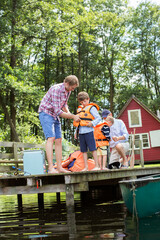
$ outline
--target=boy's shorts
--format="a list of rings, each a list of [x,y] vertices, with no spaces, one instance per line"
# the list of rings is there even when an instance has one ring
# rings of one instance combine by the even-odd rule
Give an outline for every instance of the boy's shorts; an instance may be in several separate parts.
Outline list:
[[[99,148],[98,146],[97,150],[97,156],[102,156],[107,155],[107,146],[103,146]]]
[[[42,126],[43,131],[46,139],[50,138],[51,137],[55,137],[55,139],[62,138],[61,129],[61,123],[57,118],[56,120],[50,115],[44,112],[40,112],[39,115],[40,122]]]
[[[88,150],[88,148],[90,152],[91,150],[91,152],[96,150],[96,145],[94,137],[93,131],[88,133],[83,134],[79,134],[80,146],[80,147],[81,152],[88,152]]]

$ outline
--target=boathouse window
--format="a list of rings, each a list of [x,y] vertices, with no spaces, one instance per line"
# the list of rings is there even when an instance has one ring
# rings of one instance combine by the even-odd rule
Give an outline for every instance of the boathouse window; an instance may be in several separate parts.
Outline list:
[[[141,139],[142,143],[142,148],[145,149],[150,148],[149,137],[148,133],[145,133],[141,134],[136,134],[135,137],[135,151],[139,150],[140,148],[139,144],[140,146],[140,143],[139,143]],[[129,143],[130,141],[131,135],[130,137],[129,135]],[[138,152],[134,154],[139,154]],[[132,149],[132,146],[129,147]]]
[[[128,114],[129,126],[130,128],[135,127],[140,127],[142,126],[141,115],[141,111],[140,109],[136,109],[134,110],[128,110]]]
[[[160,147],[160,130],[153,130],[155,131],[150,131],[151,146],[154,147]]]

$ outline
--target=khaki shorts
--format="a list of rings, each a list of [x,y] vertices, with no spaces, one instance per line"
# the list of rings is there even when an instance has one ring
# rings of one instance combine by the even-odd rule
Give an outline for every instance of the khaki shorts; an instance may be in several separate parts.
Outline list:
[[[97,156],[100,156],[107,155],[107,146],[103,146],[97,149]]]
[[[119,162],[120,158],[120,156],[116,149],[117,148],[112,148],[111,154],[110,157],[110,161],[109,162],[110,164],[115,162]],[[129,150],[129,143],[127,142],[123,143],[120,144],[123,146],[125,153]]]

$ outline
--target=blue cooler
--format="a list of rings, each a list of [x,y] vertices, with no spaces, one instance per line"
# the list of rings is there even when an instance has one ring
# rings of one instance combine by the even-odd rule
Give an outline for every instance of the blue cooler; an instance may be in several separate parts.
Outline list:
[[[23,159],[23,163],[24,175],[33,175],[44,174],[46,173],[45,158],[45,154],[43,150],[24,150]]]

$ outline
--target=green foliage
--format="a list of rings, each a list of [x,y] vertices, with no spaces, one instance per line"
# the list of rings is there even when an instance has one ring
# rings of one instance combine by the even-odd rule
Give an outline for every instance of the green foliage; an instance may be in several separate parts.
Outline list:
[[[83,90],[88,92],[92,102],[96,102],[102,108],[110,108],[114,113],[118,113],[127,101],[133,94],[148,106],[154,112],[159,108],[160,76],[159,54],[160,48],[159,33],[160,35],[160,6],[147,2],[140,4],[136,9],[127,7],[127,1],[123,0],[39,0],[14,0],[9,1],[5,0],[0,0],[0,35],[1,39],[0,46],[0,91],[5,108],[0,104],[0,140],[10,140],[11,130],[6,115],[6,110],[13,121],[20,140],[26,142],[36,142],[40,143],[44,141],[43,133],[38,118],[38,109],[41,99],[52,84],[59,83],[68,75],[73,74],[77,75],[80,81],[80,87],[75,92],[71,94],[69,102],[70,111],[75,113],[78,103],[76,99],[78,91]],[[74,129],[71,121],[62,120],[62,127],[65,137],[69,142],[74,142]]]
[[[151,100],[147,97],[151,95],[151,90],[138,84],[138,85],[131,83],[132,84],[125,85],[121,85],[118,91],[117,92],[115,100],[117,102],[115,112],[115,113],[119,114],[117,113],[122,109],[125,104],[129,99],[132,95],[136,96],[136,98],[137,98],[147,106],[149,106],[151,109],[150,101]]]

